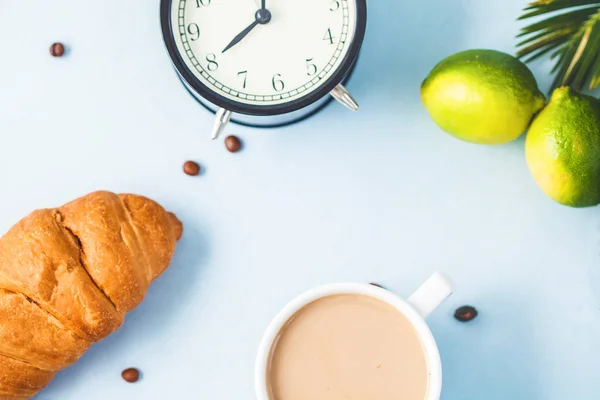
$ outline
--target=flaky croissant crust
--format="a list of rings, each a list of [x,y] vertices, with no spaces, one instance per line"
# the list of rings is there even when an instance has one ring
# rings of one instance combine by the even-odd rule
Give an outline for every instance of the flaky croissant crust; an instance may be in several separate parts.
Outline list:
[[[93,343],[103,339],[122,325],[125,314],[137,307],[143,299],[151,283],[168,267],[183,230],[182,224],[175,215],[164,210],[159,204],[143,196],[98,191],[73,201],[59,208],[36,210],[11,228],[0,240],[0,400],[12,400],[30,398],[47,385],[58,371],[74,363]]]

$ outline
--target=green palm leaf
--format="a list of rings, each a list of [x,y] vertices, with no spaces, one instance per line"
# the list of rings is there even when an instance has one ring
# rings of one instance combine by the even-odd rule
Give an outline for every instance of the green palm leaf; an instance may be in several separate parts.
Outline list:
[[[551,90],[561,86],[570,86],[580,91],[586,88],[594,89],[600,86],[600,0],[538,0],[531,3],[525,8],[524,13],[519,19],[523,20],[538,17],[545,17],[522,29],[518,37],[522,39],[518,44],[518,56],[526,62],[530,62],[550,53],[550,58],[556,60],[552,73],[556,74]]]

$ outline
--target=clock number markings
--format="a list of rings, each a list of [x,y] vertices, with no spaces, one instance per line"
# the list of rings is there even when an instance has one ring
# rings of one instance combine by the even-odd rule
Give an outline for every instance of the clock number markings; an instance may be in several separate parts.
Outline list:
[[[334,40],[336,37],[332,35],[331,28],[328,28],[323,38],[324,41],[329,41],[332,46],[334,44]]]
[[[215,71],[218,69],[219,65],[216,61],[216,55],[213,53],[209,53],[206,57],[207,63],[208,61],[207,68],[210,72]]]
[[[275,74],[272,79],[272,84],[275,91],[280,92],[284,90],[285,86],[284,82],[279,78],[281,78],[281,74],[277,73],[279,74]]]
[[[286,82],[282,79],[282,73],[289,79],[285,71],[272,75],[272,88],[277,93],[272,100],[279,100],[281,96],[293,97],[301,93],[302,89],[307,90],[311,87],[318,84],[316,80],[321,80],[331,71],[343,50],[346,43],[348,28],[349,27],[346,0],[327,0],[324,6],[329,8],[330,12],[344,11],[343,28],[340,37],[334,36],[335,27],[329,26],[324,33],[322,40],[338,47],[324,70],[320,71],[315,61],[315,57],[305,58],[305,74],[312,80],[295,90],[288,88],[290,81]],[[210,73],[221,69],[216,53],[205,53],[206,62],[198,63],[192,49],[188,46],[187,53],[190,60],[203,77],[209,80],[210,84],[221,90],[225,90],[229,93],[229,88],[217,79],[216,83]],[[190,42],[196,42],[202,37],[206,37],[206,32],[202,31],[198,23],[192,22],[186,25],[182,12],[183,7],[180,7],[179,29],[185,45],[186,32]],[[248,77],[248,69],[236,73],[237,83],[232,82],[234,86],[243,90],[247,89]],[[196,8],[206,7],[212,5],[212,0],[196,0]],[[251,101],[271,101],[271,96],[257,96]],[[247,94],[230,89],[233,96],[246,98]],[[184,5],[186,0],[180,0]]]
[[[242,86],[244,90],[246,88],[247,80],[247,75],[248,71],[246,70],[247,71],[242,71],[238,72],[237,76],[240,77],[242,74],[243,76],[243,84]]]
[[[318,70],[317,66],[313,63],[311,62],[315,59],[313,58],[308,58],[310,59],[306,59],[306,66],[308,70],[307,73],[308,76],[312,76],[316,74]]]
[[[191,41],[195,41],[199,39],[200,35],[200,31],[199,26],[195,23],[190,23],[187,28],[188,33],[191,35],[190,38]]]

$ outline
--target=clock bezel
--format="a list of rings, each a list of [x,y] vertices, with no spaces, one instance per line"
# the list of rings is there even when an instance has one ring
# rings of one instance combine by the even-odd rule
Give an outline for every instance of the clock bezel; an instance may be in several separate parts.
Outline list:
[[[236,113],[261,116],[277,115],[289,113],[307,107],[327,95],[340,83],[344,80],[356,61],[364,40],[366,31],[367,13],[366,0],[347,0],[356,2],[356,30],[348,51],[337,70],[317,89],[306,95],[286,103],[263,105],[253,105],[240,102],[224,97],[203,83],[189,70],[177,48],[171,23],[171,16],[172,2],[180,0],[161,0],[161,6],[160,14],[163,39],[174,67],[182,78],[202,97],[213,104]]]

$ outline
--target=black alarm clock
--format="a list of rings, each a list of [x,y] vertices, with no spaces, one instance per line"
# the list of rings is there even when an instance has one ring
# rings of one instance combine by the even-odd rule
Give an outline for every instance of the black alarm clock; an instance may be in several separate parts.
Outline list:
[[[203,105],[217,115],[211,137],[216,139],[230,120],[252,126],[278,126],[301,120],[319,110],[333,98],[352,110],[358,110],[358,104],[343,85],[356,63],[365,35],[367,16],[366,0],[161,0],[161,18],[163,37],[173,65],[186,89]]]

